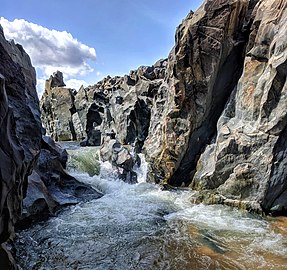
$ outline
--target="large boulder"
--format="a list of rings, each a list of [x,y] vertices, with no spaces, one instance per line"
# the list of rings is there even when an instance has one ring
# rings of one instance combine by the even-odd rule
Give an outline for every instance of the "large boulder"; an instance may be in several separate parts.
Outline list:
[[[33,222],[43,220],[52,215],[65,206],[79,203],[81,201],[85,201],[98,198],[102,196],[101,193],[78,181],[66,172],[65,169],[68,158],[67,152],[60,147],[48,136],[44,136],[42,140],[42,146],[37,164],[33,172],[29,177],[29,184],[26,198],[24,200],[24,210],[21,219],[18,223],[18,227],[27,227]]]
[[[20,45],[15,45],[13,41],[11,42],[6,41],[0,25],[0,119],[0,223],[0,254],[1,268],[6,269],[11,269],[15,267],[11,256],[7,250],[6,242],[13,237],[15,224],[20,217],[22,208],[22,201],[26,192],[28,181],[28,177],[31,173],[40,151],[41,143],[41,126],[39,104],[36,88],[36,80],[35,71],[28,56]]]

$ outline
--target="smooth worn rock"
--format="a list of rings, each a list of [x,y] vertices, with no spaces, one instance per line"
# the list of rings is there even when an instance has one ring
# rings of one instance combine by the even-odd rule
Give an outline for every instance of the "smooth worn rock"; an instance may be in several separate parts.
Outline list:
[[[83,201],[100,198],[102,194],[83,183],[81,183],[65,171],[66,163],[68,159],[67,152],[57,145],[51,138],[44,136],[42,142],[42,146],[38,161],[33,173],[29,177],[29,184],[26,198],[24,200],[24,212],[21,219],[18,223],[18,227],[28,227],[32,222],[43,220],[56,213],[60,209],[67,205],[76,204]]]
[[[7,243],[13,237],[15,224],[20,217],[22,208],[22,201],[26,192],[28,181],[28,176],[31,172],[36,161],[40,150],[41,130],[39,103],[36,91],[35,71],[31,64],[30,57],[26,54],[21,45],[6,41],[0,25],[0,125],[0,224],[0,246],[1,269],[12,269],[16,268],[15,263],[12,258]]]

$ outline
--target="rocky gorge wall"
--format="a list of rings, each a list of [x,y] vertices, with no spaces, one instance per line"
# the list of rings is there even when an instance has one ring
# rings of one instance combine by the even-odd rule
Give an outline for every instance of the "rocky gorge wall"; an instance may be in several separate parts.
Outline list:
[[[1,134],[0,147],[0,240],[1,245],[0,252],[1,267],[8,270],[13,264],[13,260],[8,251],[10,246],[5,243],[14,235],[14,225],[20,218],[22,207],[22,201],[25,196],[28,180],[28,176],[32,171],[40,151],[41,133],[41,127],[39,103],[36,91],[36,80],[35,71],[31,64],[29,56],[24,51],[21,45],[16,45],[12,42],[6,42],[2,29],[0,26],[0,122],[0,134]]]
[[[175,46],[172,50],[167,60],[163,60],[150,67],[142,67],[123,77],[108,77],[94,85],[73,92],[67,119],[75,118],[73,126],[77,133],[87,132],[86,139],[81,145],[99,145],[106,135],[117,138],[121,143],[135,145],[138,152],[142,151],[149,162],[149,180],[158,183],[165,183],[175,186],[189,186],[199,191],[197,200],[209,203],[221,203],[274,214],[286,214],[287,205],[286,176],[286,91],[286,0],[206,0],[195,13],[190,12],[177,29]],[[48,90],[42,99],[41,105],[44,112],[52,106],[47,102],[53,94],[57,97],[57,90]],[[49,116],[42,119],[49,127]],[[53,125],[62,119],[57,118]]]

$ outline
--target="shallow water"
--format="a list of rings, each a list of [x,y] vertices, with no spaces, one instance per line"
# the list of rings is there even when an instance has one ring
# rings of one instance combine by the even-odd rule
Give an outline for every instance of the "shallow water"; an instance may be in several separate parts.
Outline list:
[[[57,216],[44,223],[35,226],[18,234],[17,249],[19,269],[111,269],[231,269],[287,269],[287,224],[286,219],[264,219],[239,210],[219,205],[210,206],[202,205],[195,205],[191,203],[192,191],[183,190],[173,191],[162,191],[159,186],[151,184],[145,182],[146,165],[144,161],[143,165],[139,172],[139,183],[135,185],[130,185],[118,180],[112,167],[107,163],[101,164],[101,175],[91,177],[86,173],[75,171],[71,173],[79,180],[88,183],[105,194],[101,199],[79,204],[66,209]]]

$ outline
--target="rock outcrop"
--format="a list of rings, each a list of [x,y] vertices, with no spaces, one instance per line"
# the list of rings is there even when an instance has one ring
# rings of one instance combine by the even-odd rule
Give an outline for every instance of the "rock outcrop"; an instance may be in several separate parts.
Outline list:
[[[49,88],[50,84],[46,85],[46,90],[41,100],[42,117],[44,125],[51,136],[57,140],[74,139],[81,139],[79,135],[73,136],[74,129],[77,134],[85,130],[86,134],[86,138],[82,145],[100,145],[104,136],[116,137],[122,144],[135,144],[138,151],[140,151],[147,136],[150,120],[150,113],[153,99],[165,75],[167,60],[160,60],[151,67],[143,66],[136,70],[130,72],[130,74],[123,77],[118,76],[113,78],[108,77],[94,85],[85,88],[81,87],[78,92],[71,93],[71,89],[59,87]],[[65,133],[66,136],[58,136],[59,133]],[[69,129],[71,125],[73,129]]]
[[[1,269],[16,269],[16,265],[11,254],[11,247],[10,242],[13,238],[16,225],[26,225],[35,220],[40,220],[55,212],[62,207],[69,204],[74,204],[80,201],[97,198],[101,196],[98,192],[78,181],[66,173],[64,169],[68,158],[66,152],[57,146],[50,137],[42,137],[43,128],[41,123],[39,101],[36,90],[36,74],[29,57],[25,52],[21,45],[6,41],[3,31],[0,25],[0,137],[0,257],[0,263]],[[63,85],[61,74],[57,73],[55,77],[49,82],[51,86]]]
[[[155,175],[155,180],[178,186],[189,184],[196,167],[197,157],[202,149],[210,140],[216,131],[216,123],[222,111],[229,96],[236,85],[242,71],[243,55],[249,32],[249,16],[253,6],[249,1],[206,1],[195,13],[191,12],[178,28],[176,34],[176,44],[170,54],[165,82],[160,89],[164,100],[158,100],[153,108],[151,124],[148,138],[145,143],[145,152]]]
[[[6,41],[0,25],[0,119],[0,132],[1,136],[0,145],[0,245],[0,254],[1,268],[6,269],[13,269],[13,260],[7,249],[6,242],[13,237],[15,223],[20,218],[22,207],[22,201],[24,197],[28,182],[28,177],[31,173],[40,151],[41,143],[41,127],[39,103],[36,91],[36,80],[35,71],[31,64],[30,59],[21,46],[12,42]]]
[[[84,138],[84,130],[81,129],[81,125],[78,125],[79,120],[76,113],[75,104],[74,104],[76,92],[74,89],[66,88],[63,80],[63,76],[61,72],[57,71],[46,81],[45,87],[45,91],[41,99],[41,104],[42,122],[46,130],[47,135],[50,135],[53,139],[57,141],[61,141],[80,140]]]
[[[27,195],[23,202],[23,213],[18,223],[17,222],[18,227],[26,227],[30,225],[34,222],[44,220],[54,214],[65,206],[79,203],[81,201],[86,201],[99,198],[102,194],[83,183],[81,183],[65,171],[68,155],[66,151],[60,147],[48,136],[43,136],[41,143],[41,148],[38,160],[32,174],[28,178],[28,186]]]
[[[132,152],[132,149],[125,147],[120,143],[117,140],[106,137],[100,151],[102,161],[109,161],[117,170],[119,178],[128,183],[133,184],[137,183],[137,174],[134,170],[134,166],[139,167],[141,163],[140,157],[136,153]]]

